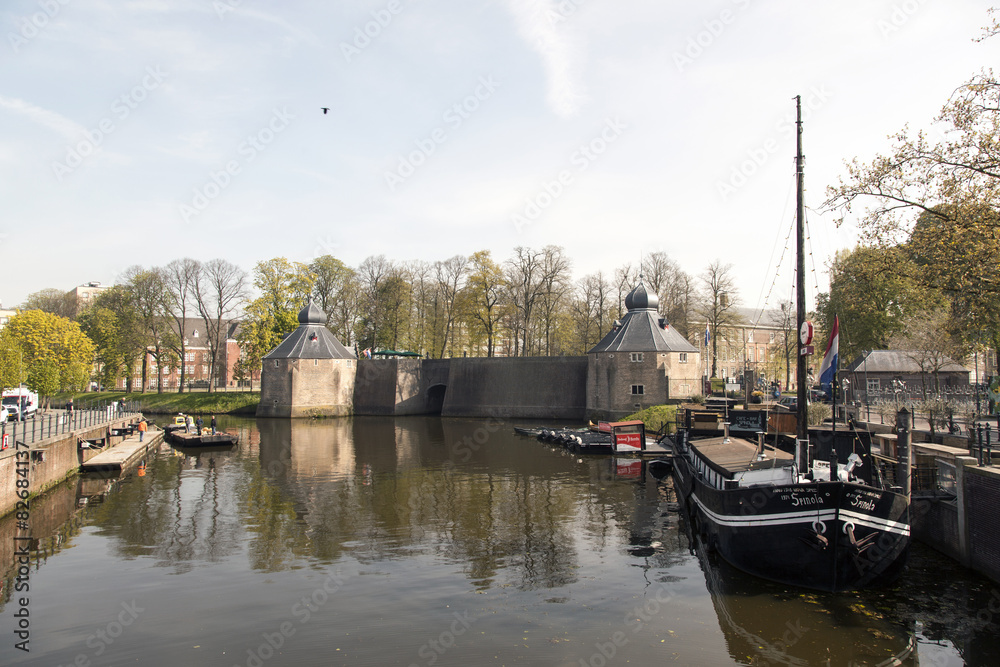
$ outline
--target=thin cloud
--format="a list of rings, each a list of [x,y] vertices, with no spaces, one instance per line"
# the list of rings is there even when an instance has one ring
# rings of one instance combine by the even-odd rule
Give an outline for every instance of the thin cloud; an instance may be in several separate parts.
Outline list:
[[[553,0],[508,0],[508,7],[515,17],[520,34],[542,58],[548,81],[547,103],[558,116],[568,117],[578,112],[586,97],[579,82],[579,48],[570,34],[566,19],[561,13]]]
[[[67,140],[74,141],[78,139],[86,132],[85,128],[71,120],[57,113],[38,107],[20,99],[0,96],[0,107],[7,109],[19,114],[40,125],[63,135]]]

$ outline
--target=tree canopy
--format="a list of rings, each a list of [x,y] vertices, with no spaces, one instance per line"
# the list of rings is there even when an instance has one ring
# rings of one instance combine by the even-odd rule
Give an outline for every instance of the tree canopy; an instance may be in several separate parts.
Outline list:
[[[23,382],[32,390],[47,396],[64,389],[82,389],[89,378],[91,366],[94,356],[94,345],[77,324],[67,318],[39,310],[28,310],[15,315],[0,332],[0,383],[5,387],[17,386]]]

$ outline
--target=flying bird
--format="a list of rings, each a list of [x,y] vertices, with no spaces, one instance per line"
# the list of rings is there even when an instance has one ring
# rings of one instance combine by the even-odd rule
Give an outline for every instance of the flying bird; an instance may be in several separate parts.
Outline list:
[[[329,109],[330,108],[323,107],[321,108],[325,116],[328,113]]]

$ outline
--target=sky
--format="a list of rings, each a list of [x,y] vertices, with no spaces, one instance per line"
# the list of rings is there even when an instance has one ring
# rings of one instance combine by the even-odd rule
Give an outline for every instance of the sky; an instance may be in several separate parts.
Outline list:
[[[890,148],[889,137],[905,127],[933,130],[933,119],[957,87],[996,60],[1000,38],[974,43],[987,23],[990,3],[967,0],[848,0],[820,3],[785,0],[284,0],[5,0],[0,7],[0,305],[10,309],[41,288],[68,289],[93,280],[112,285],[129,265],[161,266],[176,258],[227,259],[250,272],[258,261],[279,257],[303,263],[330,253],[353,267],[379,253],[395,261],[437,261],[486,249],[501,262],[517,247],[563,246],[576,278],[640,261],[641,255],[662,250],[694,277],[715,261],[730,265],[744,306],[772,306],[791,296],[791,250],[785,250],[794,215],[795,95],[802,95],[809,236],[808,293],[828,290],[827,263],[832,254],[857,242],[852,218],[839,228],[821,205],[853,157],[865,161]]]

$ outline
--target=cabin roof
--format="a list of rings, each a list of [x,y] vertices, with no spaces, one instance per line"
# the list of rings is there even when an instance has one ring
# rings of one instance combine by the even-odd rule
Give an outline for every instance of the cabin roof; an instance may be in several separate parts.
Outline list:
[[[789,453],[771,448],[765,448],[765,459],[757,461],[757,445],[741,438],[731,437],[718,437],[693,441],[689,444],[698,456],[708,463],[714,470],[729,479],[733,478],[735,474],[752,470],[791,466],[795,458]]]

